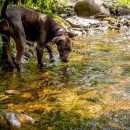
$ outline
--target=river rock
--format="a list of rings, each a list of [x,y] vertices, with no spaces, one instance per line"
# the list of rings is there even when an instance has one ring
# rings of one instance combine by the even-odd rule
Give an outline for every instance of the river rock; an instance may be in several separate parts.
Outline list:
[[[5,129],[6,130],[7,129],[8,130],[9,128],[7,121],[5,117],[5,114],[2,112],[0,112],[0,129]]]
[[[105,32],[104,33],[108,30],[109,26],[109,25],[108,21],[101,21],[97,19],[83,18],[84,17],[72,16],[74,17],[70,17],[66,19],[70,24],[70,25],[74,28],[70,29],[71,33],[78,36],[83,35],[89,35],[89,34],[91,35],[96,33],[96,34],[101,32]]]
[[[92,16],[100,13],[106,15],[106,16],[110,16],[110,13],[108,9],[104,7],[106,6],[103,5],[103,2],[100,0],[78,0],[75,5],[74,9],[77,15],[80,16],[86,17],[87,16]]]
[[[70,17],[66,19],[70,24],[72,27],[76,27],[83,28],[89,27],[89,26],[93,25],[97,24],[95,25],[100,24],[100,21],[95,19],[89,19],[81,17],[75,16],[72,17]]]
[[[7,112],[0,112],[0,129],[5,130],[3,129],[7,130],[11,128],[17,130],[15,129],[21,128],[23,124],[34,124],[36,120],[35,120],[31,117],[23,113],[19,113]]]

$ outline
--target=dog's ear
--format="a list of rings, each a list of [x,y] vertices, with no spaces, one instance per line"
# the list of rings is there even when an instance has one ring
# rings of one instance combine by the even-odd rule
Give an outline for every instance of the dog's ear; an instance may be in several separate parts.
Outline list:
[[[5,21],[3,27],[5,31],[8,31],[9,29],[9,24],[6,20],[6,23]]]
[[[56,36],[58,37],[55,37],[52,39],[52,43],[55,44],[60,40],[60,37]]]
[[[73,38],[74,37],[78,35],[73,33],[74,32],[67,31],[68,36],[71,38]]]
[[[1,21],[0,19],[0,29],[1,27],[3,31],[8,31],[9,29],[9,24],[7,20],[2,19]]]

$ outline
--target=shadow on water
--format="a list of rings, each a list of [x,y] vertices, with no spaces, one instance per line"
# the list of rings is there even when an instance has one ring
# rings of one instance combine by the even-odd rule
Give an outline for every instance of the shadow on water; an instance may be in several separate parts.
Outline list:
[[[43,71],[37,71],[37,67],[35,59],[31,61],[27,64],[23,64],[25,71],[20,73],[14,72],[0,72],[0,108],[2,111],[23,112],[28,114],[39,120],[35,125],[31,126],[25,125],[25,127],[20,129],[27,130],[71,130],[129,130],[130,128],[130,68],[129,70],[130,64],[130,32],[121,32],[123,33],[109,32],[111,33],[98,36],[81,37],[77,37],[74,39],[75,43],[74,46],[73,51],[70,55],[71,62],[64,64],[59,61],[55,64],[49,63],[48,61],[48,57],[44,57],[45,62]]]

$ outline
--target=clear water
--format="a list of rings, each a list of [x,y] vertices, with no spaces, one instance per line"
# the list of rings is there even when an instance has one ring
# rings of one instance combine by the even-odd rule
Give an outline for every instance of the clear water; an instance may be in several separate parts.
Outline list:
[[[59,60],[56,64],[49,63],[48,56],[45,56],[43,60],[44,62],[44,68],[41,72],[37,70],[37,65],[36,60],[32,60],[27,64],[23,64],[24,68],[24,72],[19,73],[15,72],[0,72],[0,110],[4,111],[19,112],[23,112],[34,118],[39,121],[34,125],[25,125],[20,129],[27,130],[95,130],[130,130],[130,32],[111,32],[106,34],[84,37],[78,37],[74,38],[74,44],[73,51],[70,55],[71,62],[67,63],[61,63]]]

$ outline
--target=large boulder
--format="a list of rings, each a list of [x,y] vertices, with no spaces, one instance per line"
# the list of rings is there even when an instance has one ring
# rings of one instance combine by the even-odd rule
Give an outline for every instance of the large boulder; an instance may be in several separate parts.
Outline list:
[[[92,16],[100,13],[106,15],[106,16],[110,16],[110,13],[108,9],[106,8],[101,0],[80,0],[76,2],[74,9],[77,15],[80,16],[86,17],[87,16]]]

